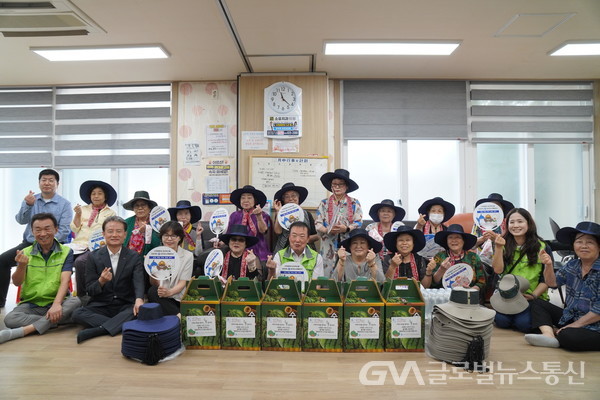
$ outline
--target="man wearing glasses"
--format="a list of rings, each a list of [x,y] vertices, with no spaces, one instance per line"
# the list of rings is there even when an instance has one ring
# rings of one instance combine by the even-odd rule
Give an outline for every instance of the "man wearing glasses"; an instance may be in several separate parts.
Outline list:
[[[56,240],[62,244],[66,243],[71,232],[70,228],[70,224],[73,218],[73,210],[70,202],[56,193],[59,182],[59,175],[55,170],[49,169],[44,169],[39,174],[39,187],[41,192],[37,194],[30,190],[28,194],[26,195],[19,211],[15,217],[18,223],[26,226],[23,236],[23,241],[17,246],[7,251],[0,255],[0,308],[5,306],[10,279],[11,268],[15,265],[15,258],[18,251],[30,246],[35,241],[31,226],[31,219],[33,215],[44,213],[52,214],[56,218],[58,225],[58,230],[55,236]]]

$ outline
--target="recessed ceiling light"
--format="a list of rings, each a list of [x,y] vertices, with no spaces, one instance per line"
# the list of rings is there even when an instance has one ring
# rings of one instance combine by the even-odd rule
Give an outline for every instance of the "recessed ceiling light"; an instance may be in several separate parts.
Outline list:
[[[595,42],[568,42],[562,45],[557,49],[549,53],[552,56],[587,56],[600,55],[600,40]]]
[[[325,42],[325,54],[328,55],[450,55],[460,45],[460,41],[440,41],[436,42],[430,41],[419,41],[401,42],[381,41],[377,42],[373,41],[361,41],[347,42]]]
[[[155,59],[168,58],[169,54],[161,45],[136,45],[134,46],[108,46],[102,47],[98,46],[86,47],[52,47],[48,48],[34,47],[29,49],[50,61],[86,61],[109,60],[125,60],[148,59]]]

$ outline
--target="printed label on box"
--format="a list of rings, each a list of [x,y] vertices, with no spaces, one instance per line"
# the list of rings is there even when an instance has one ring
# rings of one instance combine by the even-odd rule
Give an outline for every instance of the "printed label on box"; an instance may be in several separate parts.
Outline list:
[[[324,318],[308,317],[308,333],[307,337],[310,339],[338,339],[338,318]]]
[[[348,332],[348,337],[354,339],[379,339],[379,332],[380,322],[379,318],[350,317],[350,332]]]
[[[391,320],[392,338],[420,338],[422,330],[421,327],[421,316],[414,316],[412,317],[392,317]]]
[[[187,333],[189,337],[197,337],[216,336],[216,320],[214,315],[209,315],[205,316],[186,316],[187,328]]]
[[[227,338],[255,338],[255,325],[256,327],[255,317],[226,317],[226,334]]]
[[[296,318],[267,317],[267,327],[266,334],[268,338],[277,339],[296,339]]]

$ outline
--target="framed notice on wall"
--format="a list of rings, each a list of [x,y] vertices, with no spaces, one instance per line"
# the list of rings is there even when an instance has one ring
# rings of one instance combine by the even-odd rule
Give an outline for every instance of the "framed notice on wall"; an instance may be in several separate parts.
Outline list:
[[[308,188],[308,196],[302,205],[303,208],[317,208],[321,200],[327,197],[327,191],[320,181],[320,177],[328,171],[328,157],[288,157],[266,156],[252,156],[250,164],[250,184],[256,188],[264,192],[268,199],[272,200],[275,193],[287,182],[292,182],[296,185]]]

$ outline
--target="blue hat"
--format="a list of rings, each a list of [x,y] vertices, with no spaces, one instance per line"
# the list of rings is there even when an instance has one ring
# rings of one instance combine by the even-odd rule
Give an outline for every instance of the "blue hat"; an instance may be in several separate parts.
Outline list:
[[[373,221],[377,222],[381,221],[380,220],[378,213],[380,209],[384,207],[388,207],[394,209],[395,215],[392,221],[402,221],[406,213],[406,212],[402,207],[395,206],[394,202],[390,199],[384,199],[379,203],[375,204],[370,208],[369,213]]]
[[[255,205],[259,205],[262,207],[264,207],[267,201],[266,196],[263,192],[257,189],[251,185],[245,185],[245,187],[234,190],[230,195],[230,202],[237,206],[238,208],[242,208],[240,203],[241,197],[244,193],[248,193],[254,196]]]
[[[138,360],[149,365],[155,365],[162,359],[174,353],[180,349],[182,345],[179,318],[175,315],[163,316],[162,307],[157,303],[147,303],[140,307],[137,320],[129,321],[123,325],[123,329],[122,346],[121,351],[124,356]]]
[[[351,231],[348,238],[340,243],[340,247],[344,247],[350,254],[350,247],[352,239],[359,237],[365,238],[369,244],[369,248],[372,248],[375,253],[377,253],[382,250],[383,245],[379,242],[371,237],[366,230],[361,228],[358,228]]]
[[[584,221],[577,224],[575,228],[569,227],[565,227],[560,229],[556,234],[556,239],[560,242],[566,244],[573,245],[573,244],[578,233],[587,234],[595,237],[598,243],[600,244],[600,225],[594,222]]]
[[[397,245],[397,237],[401,234],[408,234],[413,237],[413,248],[412,253],[416,253],[420,251],[424,248],[426,244],[426,240],[424,235],[422,231],[414,229],[404,225],[398,227],[397,231],[393,232],[388,232],[384,237],[384,243],[387,250],[395,252],[398,252]]]
[[[477,237],[469,233],[465,233],[462,225],[458,224],[452,224],[445,231],[441,231],[435,234],[434,241],[439,245],[448,250],[448,246],[447,239],[449,235],[454,234],[460,234],[464,242],[463,246],[463,250],[469,250],[474,247],[477,241]]]
[[[111,185],[107,183],[102,181],[92,180],[88,180],[81,184],[79,193],[82,200],[87,204],[91,204],[91,193],[93,189],[99,187],[104,191],[106,204],[110,207],[116,202],[117,198],[117,194],[115,190]]]
[[[448,221],[455,213],[455,206],[449,202],[440,197],[436,197],[431,199],[427,200],[420,206],[418,210],[419,214],[425,215],[425,220],[428,220],[429,218],[428,214],[431,207],[435,205],[440,205],[444,210],[444,218],[442,222]]]
[[[190,223],[193,224],[200,220],[202,216],[202,212],[199,206],[192,206],[190,201],[186,200],[179,200],[175,207],[168,208],[169,213],[172,221],[177,221],[177,212],[180,210],[186,210],[186,209],[190,211],[191,218],[190,219]]]
[[[248,226],[240,224],[236,224],[231,226],[227,233],[220,236],[220,238],[224,243],[228,245],[230,240],[233,236],[237,236],[244,237],[246,242],[246,247],[248,248],[253,246],[259,242],[258,237],[254,236],[248,232]]]

